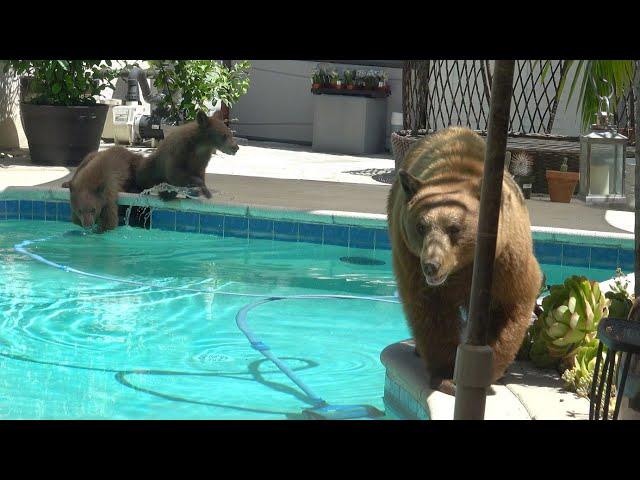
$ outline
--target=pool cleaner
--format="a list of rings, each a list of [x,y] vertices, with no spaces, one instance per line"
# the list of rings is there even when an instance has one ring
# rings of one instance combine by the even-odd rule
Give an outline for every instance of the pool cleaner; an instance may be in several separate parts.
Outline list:
[[[257,301],[242,308],[236,315],[236,323],[238,327],[248,339],[252,347],[273,363],[308,396],[313,408],[303,410],[303,417],[309,419],[339,420],[365,418],[378,418],[385,416],[383,412],[372,406],[366,405],[331,405],[317,395],[285,364],[272,353],[270,347],[255,337],[247,325],[247,313],[252,309],[268,302],[296,298],[348,298],[361,299],[384,298],[388,301],[388,297],[353,297],[344,295],[340,296],[324,295],[307,296],[302,295],[298,296],[273,296],[263,300]]]
[[[309,397],[309,401],[314,407],[303,410],[302,415],[305,419],[335,420],[376,419],[384,416],[384,412],[370,405],[332,405],[314,393],[288,366],[272,353],[270,347],[258,339],[249,328],[247,322],[247,313],[254,308],[266,303],[280,300],[329,298],[373,301],[399,304],[397,292],[392,296],[364,296],[333,294],[322,295],[318,294],[275,296],[220,291],[220,289],[208,290],[185,287],[168,287],[87,272],[53,262],[28,250],[27,247],[33,243],[45,241],[52,237],[41,238],[43,239],[27,240],[13,246],[16,251],[42,263],[66,272],[125,284],[141,286],[161,290],[186,291],[203,294],[215,294],[233,296],[251,297],[260,299],[241,308],[236,315],[236,323],[238,327],[248,340],[251,346],[274,364]],[[75,235],[68,231],[65,235]]]

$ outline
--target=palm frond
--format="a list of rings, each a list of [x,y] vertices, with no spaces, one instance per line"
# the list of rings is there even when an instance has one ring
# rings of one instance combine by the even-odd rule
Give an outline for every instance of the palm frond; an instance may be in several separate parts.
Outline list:
[[[613,109],[628,91],[632,84],[633,68],[633,60],[566,60],[566,68],[558,86],[557,95],[561,96],[564,90],[567,79],[572,75],[573,77],[568,95],[567,108],[579,84],[578,108],[581,112],[582,127],[586,129],[595,118],[599,104],[599,95],[605,96],[609,94],[609,84],[613,89]],[[591,79],[593,79],[596,85],[595,89]]]

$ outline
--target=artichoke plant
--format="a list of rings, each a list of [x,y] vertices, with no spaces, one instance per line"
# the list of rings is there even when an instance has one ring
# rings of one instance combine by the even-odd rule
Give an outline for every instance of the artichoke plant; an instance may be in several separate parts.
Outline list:
[[[533,330],[533,341],[530,352],[530,357],[534,364],[540,367],[552,367],[564,362],[571,361],[572,357],[585,342],[591,342],[595,337],[600,319],[608,315],[609,300],[601,293],[598,282],[592,282],[581,276],[573,276],[566,279],[564,284],[551,286],[549,295],[543,300],[542,305],[544,312],[535,322]]]

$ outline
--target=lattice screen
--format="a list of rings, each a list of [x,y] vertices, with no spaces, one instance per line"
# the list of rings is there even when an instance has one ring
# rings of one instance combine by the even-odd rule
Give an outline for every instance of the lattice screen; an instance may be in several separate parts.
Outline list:
[[[403,70],[403,86],[404,128],[425,128],[429,130],[437,130],[452,125],[463,125],[476,130],[487,130],[492,74],[492,62],[485,60],[414,60],[405,62]],[[511,132],[534,133],[551,133],[559,102],[556,93],[566,63],[559,60],[553,61],[543,81],[541,74],[543,62],[536,60],[518,60],[516,64],[511,118],[509,128]],[[633,94],[631,91],[625,100],[619,105],[617,122],[620,127],[632,128],[634,123],[633,108]]]

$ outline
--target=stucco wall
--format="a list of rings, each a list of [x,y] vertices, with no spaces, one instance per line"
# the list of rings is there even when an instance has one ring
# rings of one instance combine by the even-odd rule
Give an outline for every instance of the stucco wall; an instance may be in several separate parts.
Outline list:
[[[306,143],[311,144],[313,136],[313,123],[315,95],[310,92],[312,71],[317,66],[317,62],[308,61],[274,60],[251,60],[252,67],[250,73],[250,86],[248,91],[233,108],[231,116],[240,120],[232,126],[239,136]],[[391,112],[402,112],[401,89],[401,69],[371,67],[377,70],[384,70],[388,75],[392,94],[387,99],[387,133],[390,133],[389,128]],[[356,65],[334,64],[339,69],[367,69],[367,67]]]

